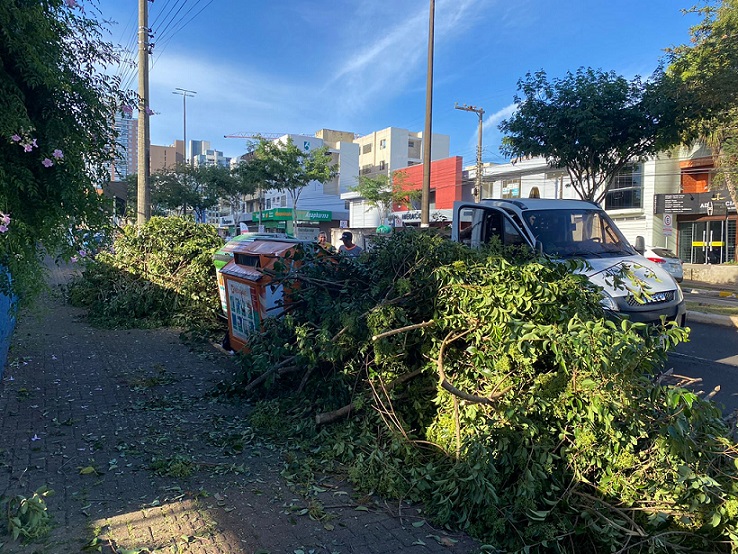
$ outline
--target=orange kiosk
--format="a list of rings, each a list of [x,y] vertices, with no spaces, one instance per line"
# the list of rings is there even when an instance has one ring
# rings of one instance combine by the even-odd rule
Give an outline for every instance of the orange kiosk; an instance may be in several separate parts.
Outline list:
[[[284,288],[282,284],[274,284],[268,270],[275,270],[275,266],[280,263],[288,266],[295,263],[290,255],[300,240],[286,239],[264,239],[238,244],[233,250],[233,258],[220,271],[222,277],[226,302],[231,348],[235,351],[244,350],[250,334],[261,329],[263,319],[280,315],[283,311],[282,303],[284,295]]]

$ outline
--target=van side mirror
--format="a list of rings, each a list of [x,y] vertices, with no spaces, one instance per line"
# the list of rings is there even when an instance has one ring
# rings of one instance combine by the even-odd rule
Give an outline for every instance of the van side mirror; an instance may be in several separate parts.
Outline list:
[[[645,240],[643,236],[637,236],[636,239],[634,248],[639,254],[643,255],[645,251]]]

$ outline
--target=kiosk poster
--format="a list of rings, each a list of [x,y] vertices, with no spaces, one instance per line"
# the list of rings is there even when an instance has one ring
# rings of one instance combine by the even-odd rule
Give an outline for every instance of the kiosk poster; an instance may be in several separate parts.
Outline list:
[[[242,341],[246,341],[249,334],[259,329],[260,320],[259,311],[259,303],[256,291],[253,287],[243,283],[227,280],[228,297],[230,309],[231,328],[234,337]]]

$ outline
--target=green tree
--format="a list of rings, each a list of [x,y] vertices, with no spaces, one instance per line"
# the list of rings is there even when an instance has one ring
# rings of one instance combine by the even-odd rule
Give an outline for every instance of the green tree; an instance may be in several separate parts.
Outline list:
[[[377,210],[383,224],[388,217],[394,204],[408,206],[414,200],[419,198],[421,191],[407,188],[405,184],[406,174],[402,172],[395,172],[392,176],[392,185],[388,184],[390,180],[387,175],[381,174],[373,177],[365,176],[359,176],[359,183],[350,190],[360,194],[366,201],[367,205]]]
[[[172,168],[167,168],[154,175],[152,179],[152,204],[158,209],[165,211],[173,211],[180,215],[187,215],[190,211],[195,215],[196,219],[201,220],[205,211],[217,205],[219,197],[225,188],[231,185],[235,181],[227,168],[212,166],[192,166],[188,164],[179,164]]]
[[[720,2],[709,2],[704,6],[690,10],[703,16],[702,21],[691,29],[692,45],[683,45],[669,50],[670,64],[667,71],[679,80],[683,87],[682,97],[688,104],[693,115],[684,134],[684,141],[701,140],[711,148],[717,170],[713,186],[726,186],[734,203],[738,200],[736,173],[738,169],[738,0],[724,0]]]
[[[289,137],[286,142],[278,142],[261,139],[256,147],[250,160],[241,163],[237,171],[242,182],[252,184],[255,189],[264,190],[274,189],[288,194],[292,202],[293,222],[297,222],[297,208],[300,195],[306,186],[313,181],[323,184],[334,178],[337,173],[337,166],[331,163],[331,158],[327,146],[307,151],[299,149]]]
[[[101,75],[105,68],[119,63],[113,46],[101,40],[103,25],[86,15],[96,8],[87,4],[85,13],[73,0],[48,0],[37,2],[7,0],[0,3],[0,265],[8,269],[13,280],[11,286],[2,278],[0,288],[7,291],[9,285],[22,302],[31,299],[43,285],[43,252],[58,253],[69,259],[81,245],[70,240],[69,230],[98,230],[108,222],[107,203],[103,203],[98,190],[107,177],[105,163],[111,161],[115,136],[111,122],[116,111],[132,101],[120,90],[119,78]]]
[[[569,71],[563,79],[549,79],[544,71],[529,73],[518,84],[519,95],[515,96],[516,112],[498,126],[504,135],[501,152],[514,157],[543,156],[552,167],[565,168],[577,193],[581,198],[602,203],[614,176],[627,164],[657,153],[678,143],[682,117],[672,83],[661,70],[656,71],[650,80],[644,81],[637,77],[630,81],[613,73],[581,67],[574,75]]]

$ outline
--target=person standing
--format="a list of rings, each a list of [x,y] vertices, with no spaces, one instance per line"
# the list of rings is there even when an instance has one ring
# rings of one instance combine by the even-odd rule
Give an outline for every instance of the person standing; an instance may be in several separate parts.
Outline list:
[[[348,231],[344,231],[341,236],[341,241],[344,243],[338,248],[339,253],[342,253],[352,257],[358,257],[362,253],[363,249],[359,246],[353,243],[353,237],[352,233]]]
[[[318,235],[318,240],[317,238],[318,245],[327,250],[332,252],[333,248],[331,244],[327,241],[327,236],[326,232],[322,231],[320,231]]]

